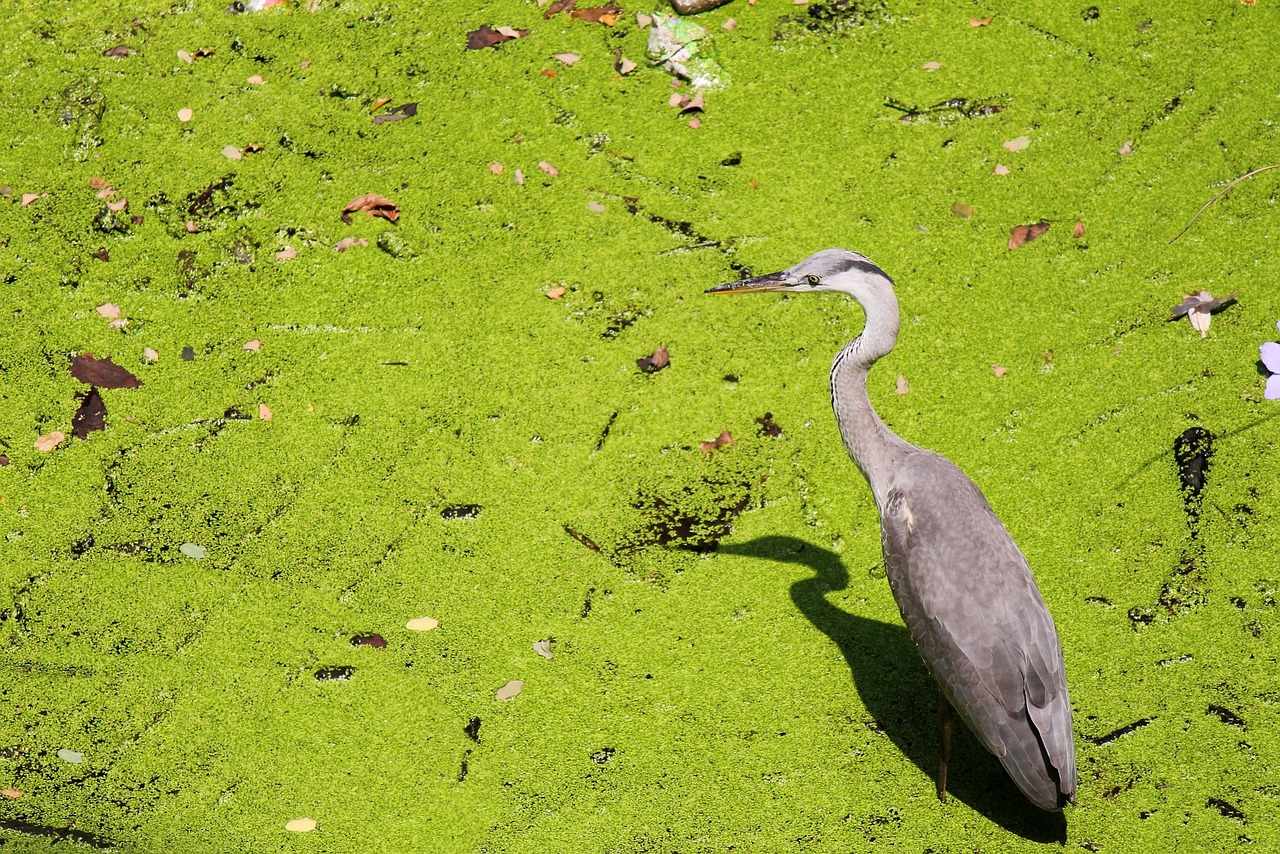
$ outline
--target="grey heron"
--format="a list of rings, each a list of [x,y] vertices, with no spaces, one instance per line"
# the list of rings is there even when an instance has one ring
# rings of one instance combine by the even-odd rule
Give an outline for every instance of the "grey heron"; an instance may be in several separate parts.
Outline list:
[[[895,347],[900,313],[890,277],[866,257],[848,250],[828,249],[782,271],[713,287],[707,293],[785,292],[790,293],[838,292],[852,296],[865,310],[865,329],[836,355],[829,375],[832,404],[844,445],[869,484],[879,514],[884,563],[891,590],[911,636],[939,689],[940,758],[936,794],[945,802],[953,713],[957,713],[985,748],[996,756],[1020,790],[1039,808],[1056,812],[1075,800],[1077,781],[1072,719],[1060,642],[1053,622],[1024,557],[975,484],[950,460],[902,440],[883,423],[870,403],[865,380],[872,365]]]

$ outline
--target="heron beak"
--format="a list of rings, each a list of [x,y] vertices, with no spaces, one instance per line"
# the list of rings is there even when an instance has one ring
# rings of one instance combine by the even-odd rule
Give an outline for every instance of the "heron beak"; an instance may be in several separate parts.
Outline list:
[[[705,293],[742,293],[787,290],[793,286],[784,275],[785,271],[745,279],[735,282],[719,285],[706,290]]]

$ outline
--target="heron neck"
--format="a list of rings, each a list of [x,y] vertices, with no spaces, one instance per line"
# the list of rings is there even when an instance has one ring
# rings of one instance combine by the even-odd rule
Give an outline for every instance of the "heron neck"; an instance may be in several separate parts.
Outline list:
[[[874,363],[893,349],[898,329],[897,305],[895,301],[888,306],[867,307],[867,323],[863,333],[844,347],[834,360],[830,377],[833,406],[841,435],[849,454],[868,482],[878,508],[882,508],[901,454],[911,446],[892,432],[877,415],[868,397],[866,381],[869,370]]]

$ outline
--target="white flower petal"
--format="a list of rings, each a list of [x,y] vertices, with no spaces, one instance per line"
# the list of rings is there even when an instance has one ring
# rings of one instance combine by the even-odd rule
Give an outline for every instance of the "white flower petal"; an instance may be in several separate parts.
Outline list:
[[[1273,374],[1267,381],[1264,395],[1266,399],[1275,400],[1280,399],[1280,374]]]
[[[1265,342],[1260,347],[1260,359],[1268,370],[1276,374],[1280,374],[1280,343],[1272,342]]]

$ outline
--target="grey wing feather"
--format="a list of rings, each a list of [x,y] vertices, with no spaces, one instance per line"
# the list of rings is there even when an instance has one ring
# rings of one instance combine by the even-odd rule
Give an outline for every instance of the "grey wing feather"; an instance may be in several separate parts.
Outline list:
[[[924,451],[902,468],[881,509],[882,541],[890,584],[909,631],[946,698],[987,749],[999,758],[1021,790],[1037,805],[1054,811],[1075,797],[1076,775],[1071,713],[1060,646],[1055,628],[1023,557],[975,485],[946,458]]]

